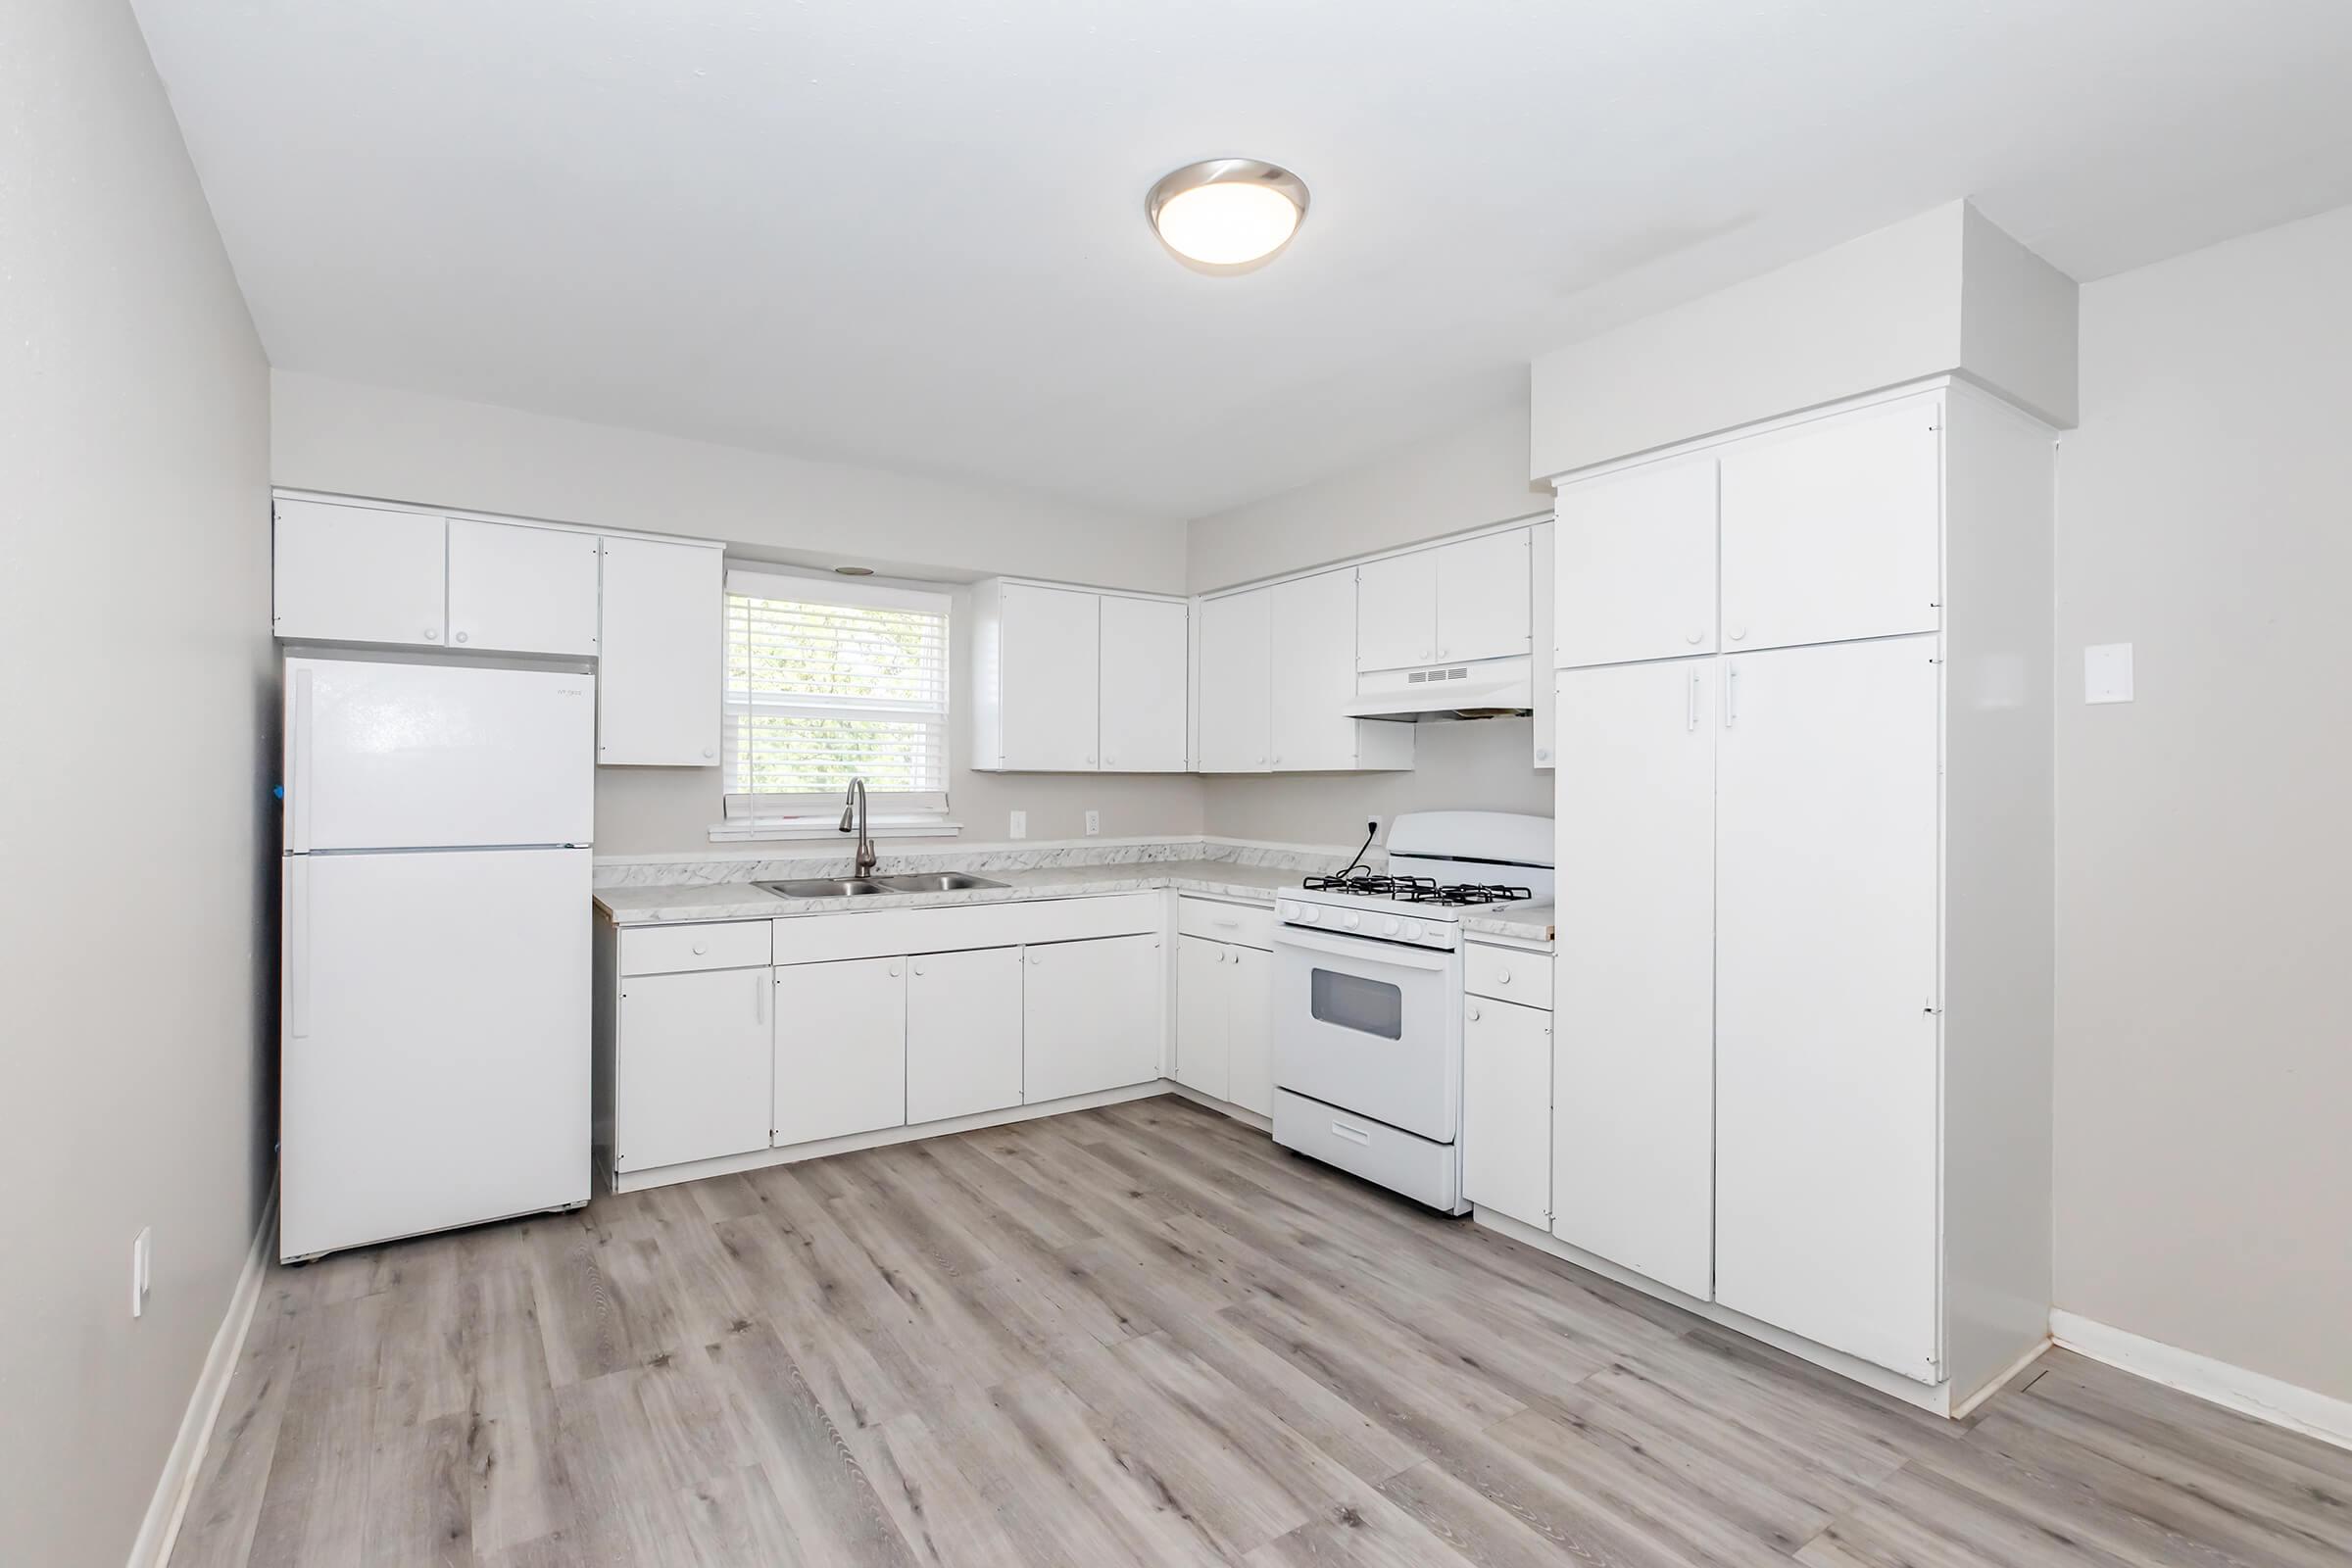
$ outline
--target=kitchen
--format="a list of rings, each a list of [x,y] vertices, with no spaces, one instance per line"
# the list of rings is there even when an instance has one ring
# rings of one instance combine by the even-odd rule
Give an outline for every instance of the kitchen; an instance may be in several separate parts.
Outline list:
[[[19,231],[29,354],[11,374],[24,559],[8,623],[29,755],[76,761],[10,777],[25,884],[56,891],[18,934],[23,1038],[72,1044],[24,1064],[24,1180],[106,1164],[26,1224],[6,1528],[35,1562],[2055,1561],[2322,1561],[2340,1551],[2352,1374],[2340,1356],[2343,1082],[2318,984],[2342,910],[2308,869],[2334,760],[2271,664],[2333,667],[2313,599],[2338,558],[2328,444],[2351,229],[2323,146],[2341,20],[2281,4],[2224,60],[2187,18],[2149,25],[2149,65],[2282,118],[2236,124],[2235,167],[2296,170],[2270,186],[2145,152],[2153,207],[2126,220],[2095,147],[2174,135],[2132,93],[2031,87],[1973,18],[1958,58],[1861,16],[1812,17],[1802,37],[1866,36],[1886,80],[1940,59],[1918,148],[1999,85],[2032,103],[2034,161],[1987,143],[1890,182],[1850,145],[1774,129],[1840,201],[1808,210],[1744,154],[1757,211],[1648,255],[1632,196],[1586,191],[1609,237],[1491,185],[1452,220],[1493,257],[1604,268],[1571,289],[1449,248],[1415,217],[1378,91],[1301,87],[1357,143],[1239,115],[1271,162],[1211,156],[1235,130],[1188,110],[1175,147],[1105,107],[1080,211],[1034,215],[1071,248],[1030,276],[923,247],[933,223],[1002,238],[1029,220],[966,187],[1029,115],[920,49],[898,62],[976,133],[872,147],[934,210],[895,210],[819,162],[790,202],[743,204],[718,167],[649,182],[644,160],[851,122],[872,37],[835,7],[767,31],[699,10],[686,34],[359,9],[309,29],[150,0],[44,16],[22,152],[57,223]],[[1158,74],[1223,57],[1161,17],[1138,52],[1015,8],[1004,58]],[[128,887],[200,916],[127,986],[87,939]],[[1475,8],[1424,41],[1455,64],[1566,45],[1570,24]],[[120,628],[71,668],[64,576],[96,549]],[[1853,118],[1877,75],[1794,36],[1769,45]],[[2121,21],[2034,19],[2085,82]],[[1584,71],[1634,71],[1669,41],[1623,19]],[[1727,8],[1669,100],[1742,57]],[[736,73],[800,52],[828,65],[747,98]],[[818,211],[879,225],[822,255],[797,226]],[[594,61],[639,74],[634,109],[596,108]],[[263,88],[319,134],[290,141],[245,111]],[[1264,22],[1310,57],[1327,23],[1285,6]],[[1362,25],[1383,72],[1415,56],[1388,16]],[[1472,179],[1550,180],[1532,150]],[[572,71],[508,71],[548,44]]]

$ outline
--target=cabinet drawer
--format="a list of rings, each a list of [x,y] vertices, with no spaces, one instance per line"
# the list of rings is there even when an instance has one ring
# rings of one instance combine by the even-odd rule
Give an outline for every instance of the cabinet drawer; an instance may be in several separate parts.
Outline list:
[[[1465,946],[1465,990],[1471,994],[1546,1009],[1552,1006],[1552,959],[1546,955],[1471,943]]]
[[[1271,908],[1191,897],[1178,898],[1178,929],[1181,934],[1262,949],[1270,949],[1276,918]]]
[[[620,934],[620,973],[630,975],[760,966],[770,963],[770,921],[744,921],[624,928]]]

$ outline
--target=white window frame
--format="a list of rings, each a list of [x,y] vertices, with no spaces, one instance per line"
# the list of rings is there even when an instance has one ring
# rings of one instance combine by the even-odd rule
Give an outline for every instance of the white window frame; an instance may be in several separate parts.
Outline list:
[[[944,628],[940,757],[942,789],[935,792],[873,791],[869,799],[868,831],[875,838],[955,836],[961,826],[952,818],[946,782],[953,773],[955,649],[956,626],[951,594],[922,587],[871,580],[848,580],[771,567],[750,567],[729,564],[724,586],[726,595],[786,600],[808,604],[923,611],[941,616]],[[727,790],[722,797],[723,820],[710,826],[708,834],[712,842],[837,837],[845,801],[839,794],[750,795]],[[734,781],[734,716],[738,709],[722,686],[722,789]]]

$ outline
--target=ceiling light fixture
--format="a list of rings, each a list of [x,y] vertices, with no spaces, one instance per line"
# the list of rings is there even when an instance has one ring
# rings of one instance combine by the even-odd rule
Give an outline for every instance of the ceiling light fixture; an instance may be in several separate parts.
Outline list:
[[[1259,160],[1227,157],[1196,163],[1169,172],[1152,186],[1147,200],[1148,219],[1166,247],[1190,268],[1214,274],[1240,273],[1263,265],[1287,246],[1307,213],[1308,193],[1303,181],[1287,170]]]

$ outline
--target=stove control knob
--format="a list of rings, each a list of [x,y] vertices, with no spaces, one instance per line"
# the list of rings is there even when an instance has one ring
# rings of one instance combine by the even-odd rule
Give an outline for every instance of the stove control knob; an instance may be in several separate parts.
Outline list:
[[[1296,917],[1300,923],[1312,925],[1320,919],[1320,909],[1312,906],[1298,906],[1296,909]]]
[[[1345,925],[1350,930],[1357,929],[1361,923],[1360,918],[1355,912],[1348,912],[1343,916]]]
[[[1283,901],[1278,904],[1278,915],[1285,920],[1295,917],[1298,912],[1298,906],[1287,901]]]
[[[1416,921],[1407,921],[1403,923],[1402,935],[1406,941],[1419,941],[1423,934],[1423,929],[1420,923]]]
[[[1382,929],[1384,935],[1395,936],[1398,934],[1401,928],[1398,920],[1393,916],[1384,920]]]

